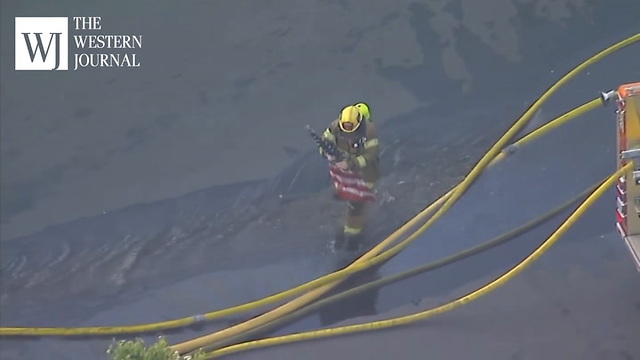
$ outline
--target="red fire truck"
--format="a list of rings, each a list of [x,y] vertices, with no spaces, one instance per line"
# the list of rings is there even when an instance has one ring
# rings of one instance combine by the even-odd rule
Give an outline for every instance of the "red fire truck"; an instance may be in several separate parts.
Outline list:
[[[616,90],[601,94],[604,103],[611,101],[616,102],[617,132],[617,162],[619,168],[631,161],[635,163],[633,170],[620,177],[616,187],[617,191],[616,224],[617,229],[627,246],[640,272],[640,82],[620,85]]]

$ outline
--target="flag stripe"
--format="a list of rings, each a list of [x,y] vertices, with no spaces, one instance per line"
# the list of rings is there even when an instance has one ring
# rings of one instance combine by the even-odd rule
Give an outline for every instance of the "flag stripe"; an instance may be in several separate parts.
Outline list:
[[[365,181],[357,174],[348,170],[343,170],[332,164],[329,168],[330,175],[337,195],[344,200],[362,202],[375,201],[376,199],[375,195],[372,190],[367,185]]]

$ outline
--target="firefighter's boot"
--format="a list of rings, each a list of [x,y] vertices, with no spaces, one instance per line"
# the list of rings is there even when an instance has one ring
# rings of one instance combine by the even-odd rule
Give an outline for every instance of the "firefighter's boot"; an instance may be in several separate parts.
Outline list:
[[[360,250],[362,246],[363,238],[362,232],[355,234],[345,234],[345,249],[350,252],[356,252]]]
[[[346,239],[345,243],[347,251],[358,251],[362,242],[362,233],[365,223],[365,218],[364,214],[366,205],[365,203],[355,202],[348,202],[346,212],[346,222],[344,228],[344,234]]]
[[[343,228],[339,228],[337,231],[333,241],[331,245],[332,250],[335,251],[340,250],[344,248],[346,243],[346,237]]]

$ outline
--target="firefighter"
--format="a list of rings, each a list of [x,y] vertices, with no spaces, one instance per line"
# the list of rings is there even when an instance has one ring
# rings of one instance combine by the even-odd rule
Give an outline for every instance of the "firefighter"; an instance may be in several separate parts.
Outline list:
[[[373,189],[379,176],[379,146],[376,126],[371,120],[370,107],[365,103],[361,102],[343,108],[338,118],[327,127],[322,136],[325,139],[334,143],[347,155],[347,159],[336,164],[340,168],[344,170],[348,169],[360,175],[369,188]],[[365,224],[365,202],[347,201],[346,218],[343,227],[339,229],[336,237],[335,248],[341,248],[346,246],[348,250],[354,250],[358,248],[361,242],[363,229]],[[327,156],[321,147],[320,152],[323,156]]]

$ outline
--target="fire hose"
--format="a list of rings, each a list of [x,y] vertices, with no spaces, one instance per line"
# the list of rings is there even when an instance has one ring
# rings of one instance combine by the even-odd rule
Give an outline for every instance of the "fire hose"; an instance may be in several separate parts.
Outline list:
[[[252,341],[238,344],[222,348],[205,354],[205,359],[217,359],[221,356],[264,347],[322,338],[377,330],[411,324],[448,312],[488,294],[497,289],[512,279],[535,261],[554,245],[565,232],[611,187],[617,182],[619,177],[634,167],[634,163],[629,163],[603,181],[557,229],[553,234],[549,237],[533,252],[522,261],[499,277],[483,286],[455,300],[425,311],[409,315],[378,321],[293,334]]]

